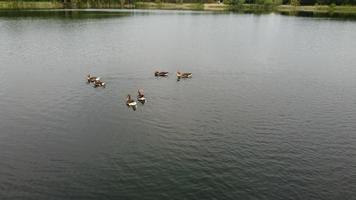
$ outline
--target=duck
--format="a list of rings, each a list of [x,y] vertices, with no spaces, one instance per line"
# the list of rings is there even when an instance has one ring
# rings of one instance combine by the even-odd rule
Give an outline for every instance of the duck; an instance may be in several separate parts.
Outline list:
[[[168,72],[165,72],[155,71],[154,75],[156,76],[160,76],[164,77],[168,76]]]
[[[137,105],[136,101],[135,101],[132,99],[130,94],[128,94],[126,100],[127,107],[128,106],[136,106]]]
[[[100,81],[100,77],[91,76],[89,73],[87,76],[87,79],[88,83],[94,82],[95,80],[99,79]]]
[[[145,101],[146,99],[144,95],[143,89],[138,89],[138,93],[137,100],[141,102],[141,103]]]
[[[102,81],[98,78],[94,80],[94,87],[105,87],[106,83],[105,85],[105,82]]]
[[[177,76],[177,78],[191,78],[192,77],[192,73],[188,72],[186,72],[182,73],[178,71],[176,74]]]

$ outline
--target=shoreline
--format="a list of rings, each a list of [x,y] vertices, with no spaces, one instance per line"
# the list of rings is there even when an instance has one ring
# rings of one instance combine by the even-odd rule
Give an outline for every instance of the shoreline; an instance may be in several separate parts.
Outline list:
[[[356,14],[356,6],[329,6],[325,5],[305,6],[277,5],[267,5],[245,4],[237,6],[233,6],[225,4],[211,3],[207,3],[203,4],[199,3],[162,3],[142,2],[138,2],[134,4],[127,4],[123,5],[119,3],[111,3],[111,4],[95,3],[97,4],[89,3],[65,4],[60,2],[52,1],[33,2],[29,1],[0,1],[0,10],[14,10],[37,9],[63,9],[67,8],[71,9],[142,9],[153,10],[151,9],[160,10],[189,10],[212,11],[226,11],[249,12],[282,12],[291,13],[296,12],[319,13],[335,13]]]

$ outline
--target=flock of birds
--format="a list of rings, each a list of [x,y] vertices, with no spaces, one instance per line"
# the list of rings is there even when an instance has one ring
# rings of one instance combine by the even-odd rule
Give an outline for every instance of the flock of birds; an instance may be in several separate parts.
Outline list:
[[[103,81],[102,81],[100,77],[92,76],[89,74],[88,73],[87,78],[88,83],[93,83],[93,86],[96,87],[104,87],[105,89],[106,83]],[[137,102],[132,98],[130,94],[128,94],[126,100],[126,105],[133,108],[135,111],[137,104]],[[138,89],[137,101],[142,102],[140,103],[144,104],[146,100],[143,90],[144,89]],[[188,72],[182,73],[178,71],[176,74],[178,82],[181,78],[191,78],[193,74]],[[157,77],[167,77],[169,72],[161,71],[155,71],[154,74]]]

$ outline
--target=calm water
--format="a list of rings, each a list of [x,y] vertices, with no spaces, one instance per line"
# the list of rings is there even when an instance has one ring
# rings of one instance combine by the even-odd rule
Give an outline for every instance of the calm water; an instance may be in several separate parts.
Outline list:
[[[0,128],[0,199],[182,199],[355,199],[356,193],[356,22],[323,18],[292,17],[273,14],[266,15],[169,11],[102,11],[0,12]],[[136,95],[137,88],[145,88],[147,104],[138,106],[136,111],[126,107],[124,100],[127,94]],[[107,88],[94,88],[85,82],[88,73],[100,76],[107,82]],[[193,79],[177,81],[173,75],[177,70],[193,72]],[[157,69],[172,72],[169,78],[155,78],[152,73]]]

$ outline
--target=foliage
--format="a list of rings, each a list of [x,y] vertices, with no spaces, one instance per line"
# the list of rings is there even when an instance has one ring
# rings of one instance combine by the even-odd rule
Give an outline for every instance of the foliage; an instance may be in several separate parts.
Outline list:
[[[250,4],[266,5],[279,5],[283,4],[283,0],[245,0],[245,3]]]
[[[290,0],[290,5],[295,6],[300,6],[300,1],[298,0]]]
[[[321,5],[330,5],[334,3],[336,5],[356,5],[356,0],[300,0],[296,1],[288,0],[272,0],[272,4],[270,0],[245,0],[245,3],[248,4],[252,4],[267,5],[271,4],[276,5],[284,4],[297,5],[316,5],[314,4]]]
[[[321,5],[333,5],[331,4],[340,5],[356,5],[356,0],[300,0],[300,4],[303,5],[316,5],[314,4]]]
[[[126,5],[135,5],[140,2],[153,3],[161,4],[164,3],[187,4],[199,4],[197,5],[191,5],[196,9],[204,9],[203,3],[216,3],[218,0],[0,0],[2,3],[2,7],[9,7],[13,8],[30,6],[36,8],[36,6],[49,7],[63,7],[63,3],[65,3],[64,6],[73,7],[83,6],[84,7],[107,7],[107,8],[115,6],[116,7],[123,7]],[[353,6],[344,6],[347,5],[356,5],[356,0],[220,0],[230,8],[239,8],[258,9],[261,7],[275,7],[275,5],[288,4],[293,6],[308,5],[315,6],[316,9],[337,10],[350,11],[350,9],[353,13],[356,8]],[[37,2],[44,2],[42,4],[33,4]]]
[[[234,5],[241,5],[245,3],[245,0],[225,0],[224,2],[225,4]]]
[[[282,5],[283,4],[283,0],[273,0],[273,4],[276,5]]]
[[[195,5],[190,7],[194,10],[204,10],[204,4],[202,3],[197,3],[195,4],[193,4]]]

